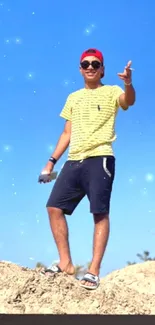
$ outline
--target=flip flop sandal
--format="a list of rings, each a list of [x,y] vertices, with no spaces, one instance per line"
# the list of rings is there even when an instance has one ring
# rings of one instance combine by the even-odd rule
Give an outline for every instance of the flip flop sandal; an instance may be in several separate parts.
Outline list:
[[[61,273],[62,271],[58,265],[54,265],[47,268],[48,269],[44,269],[40,272],[42,276],[43,275],[49,274],[49,275],[57,273]]]
[[[80,286],[90,290],[94,290],[98,288],[99,284],[100,284],[99,277],[88,272],[89,273],[86,273],[82,279],[79,281],[84,281],[92,283],[93,285],[91,286],[80,283]]]

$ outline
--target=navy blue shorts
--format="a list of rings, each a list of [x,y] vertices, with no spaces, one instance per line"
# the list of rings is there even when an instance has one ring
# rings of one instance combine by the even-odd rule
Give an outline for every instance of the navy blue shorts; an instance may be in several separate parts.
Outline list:
[[[63,167],[55,183],[52,191],[47,203],[46,207],[53,207],[61,209],[67,215],[71,215],[79,203],[84,197],[85,195],[88,197],[90,204],[90,212],[94,214],[108,214],[110,207],[110,201],[112,188],[115,172],[115,158],[112,156],[100,156],[96,157],[92,157],[79,161],[74,161],[68,160]]]

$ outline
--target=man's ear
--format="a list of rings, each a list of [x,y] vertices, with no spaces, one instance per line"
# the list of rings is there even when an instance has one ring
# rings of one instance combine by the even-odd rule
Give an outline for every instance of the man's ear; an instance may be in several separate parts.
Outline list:
[[[79,66],[79,68],[81,75],[83,75],[81,66]]]
[[[101,77],[102,79],[105,75],[105,66],[103,64],[102,70],[103,72],[101,73]]]

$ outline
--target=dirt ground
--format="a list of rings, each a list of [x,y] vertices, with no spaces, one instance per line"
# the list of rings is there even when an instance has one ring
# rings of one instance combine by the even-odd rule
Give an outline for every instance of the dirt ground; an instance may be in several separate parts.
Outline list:
[[[0,262],[0,313],[41,314],[155,314],[155,261],[151,261],[140,264],[129,266],[121,270],[115,271],[110,274],[101,280],[101,284],[97,290],[91,292],[79,286],[79,281],[65,274],[59,274],[48,277],[41,275],[37,270],[33,270],[7,262]]]

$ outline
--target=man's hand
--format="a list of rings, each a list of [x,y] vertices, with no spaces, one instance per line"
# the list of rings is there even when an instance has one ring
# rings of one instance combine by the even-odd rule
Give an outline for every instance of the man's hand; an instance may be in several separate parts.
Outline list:
[[[69,146],[71,133],[71,121],[66,121],[64,130],[60,137],[54,152],[53,151],[52,157],[54,157],[57,161],[60,158],[67,148]],[[50,161],[48,161],[48,162],[44,168],[43,169],[41,173],[43,175],[50,175],[52,172],[54,168],[54,163],[53,163]],[[49,182],[50,180],[48,181],[44,181],[44,183]],[[46,180],[49,177],[45,177]]]
[[[129,61],[124,69],[124,72],[122,73],[118,73],[119,78],[124,81],[125,86],[125,90],[124,94],[121,94],[119,98],[119,103],[121,107],[125,110],[129,108],[128,107],[134,104],[135,102],[135,91],[132,85],[132,71],[133,69],[131,67],[132,61]]]
[[[52,174],[50,173],[52,172],[54,168],[54,164],[53,163],[49,161],[46,165],[41,172],[41,174],[46,175]],[[45,181],[48,182],[50,182],[50,180]]]
[[[131,67],[132,61],[129,61],[126,66],[125,65],[124,72],[122,73],[118,73],[119,78],[125,82],[125,84],[131,84],[132,80],[132,74],[131,70],[132,71]]]
[[[125,110],[129,108],[128,107],[134,104],[135,102],[135,91],[132,85],[132,72],[130,71],[134,70],[131,68],[132,61],[129,61],[125,67],[123,73],[118,73],[119,78],[124,81],[125,87],[125,91],[124,93],[120,95],[119,99],[119,103],[121,107]]]

